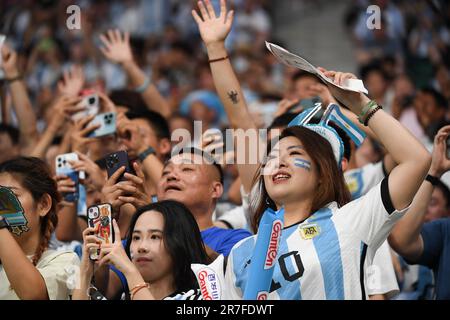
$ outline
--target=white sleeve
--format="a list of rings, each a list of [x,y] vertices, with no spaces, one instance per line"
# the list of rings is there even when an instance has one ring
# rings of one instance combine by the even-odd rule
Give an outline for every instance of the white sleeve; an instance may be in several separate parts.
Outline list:
[[[72,289],[75,287],[78,276],[80,260],[76,254],[72,252],[58,252],[60,251],[46,255],[46,257],[40,260],[37,267],[45,282],[48,294],[50,300],[67,300],[71,294]]]
[[[408,208],[398,211],[393,207],[390,196],[387,177],[383,181],[373,188],[365,195],[357,199],[350,202],[341,208],[337,210],[333,216],[333,220],[340,225],[343,230],[347,230],[356,236],[367,245],[376,250],[388,236],[396,221],[401,218]]]
[[[220,221],[224,221],[230,225],[231,225],[233,229],[247,229],[247,221],[243,206],[239,206],[231,210],[229,210],[222,214],[217,220]]]
[[[367,292],[369,296],[372,295],[383,294],[389,299],[393,297],[399,293],[399,288],[392,260],[391,251],[386,239],[374,254],[373,261],[370,263],[371,258],[366,260],[367,264],[366,266],[365,277]]]
[[[230,253],[227,259],[227,263],[225,275],[225,281],[223,293],[223,300],[242,300],[243,293],[241,291],[235,284],[236,282],[236,276],[234,272],[234,270],[233,257],[235,253],[233,248]]]
[[[252,211],[250,207],[250,202],[257,198],[257,185],[254,186],[251,191],[250,194],[245,192],[243,187],[241,184],[240,189],[241,197],[242,201],[242,205],[232,210],[226,212],[220,216],[218,220],[223,220],[230,224],[234,229],[245,229],[251,232],[251,221],[253,217]]]

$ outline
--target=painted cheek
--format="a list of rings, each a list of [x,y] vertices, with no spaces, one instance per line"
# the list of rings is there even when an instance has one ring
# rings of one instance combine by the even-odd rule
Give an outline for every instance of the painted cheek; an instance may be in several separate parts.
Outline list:
[[[294,166],[304,169],[308,171],[311,171],[311,163],[309,161],[302,159],[298,158],[294,158]]]

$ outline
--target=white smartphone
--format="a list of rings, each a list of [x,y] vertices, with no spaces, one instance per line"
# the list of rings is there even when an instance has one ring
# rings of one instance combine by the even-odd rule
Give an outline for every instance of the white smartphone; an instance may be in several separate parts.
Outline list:
[[[114,112],[110,112],[106,113],[98,114],[91,122],[88,126],[95,125],[100,125],[100,127],[94,131],[89,134],[88,137],[102,137],[114,134],[116,131],[116,113]]]
[[[97,115],[100,109],[99,104],[99,98],[97,94],[96,95],[95,93],[84,96],[82,100],[78,105],[84,107],[84,110],[83,110],[72,115],[72,120],[76,121],[80,120],[82,118],[93,115]]]
[[[67,193],[63,194],[64,200],[70,202],[77,202],[79,198],[79,180],[80,178],[79,173],[74,170],[69,162],[70,161],[77,161],[79,156],[75,153],[69,153],[65,154],[57,155],[55,166],[57,175],[65,175],[69,177],[75,184],[76,192]]]

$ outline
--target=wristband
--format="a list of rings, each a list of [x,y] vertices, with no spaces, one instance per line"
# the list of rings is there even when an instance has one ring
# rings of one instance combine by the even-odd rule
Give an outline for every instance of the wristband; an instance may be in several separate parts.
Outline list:
[[[151,147],[148,148],[144,151],[138,155],[138,159],[142,162],[151,154],[155,154],[156,156],[156,154],[155,150]]]
[[[382,106],[377,106],[372,110],[371,110],[369,114],[365,120],[364,121],[364,125],[367,126],[368,126],[368,123],[371,118],[374,114],[380,110],[382,110]]]
[[[226,56],[224,57],[215,59],[211,59],[207,62],[212,63],[225,60],[229,58],[230,57]]]
[[[134,91],[141,94],[146,91],[150,84],[150,80],[149,77],[146,77],[143,84],[138,87],[134,89]]]
[[[6,82],[10,84],[16,81],[18,81],[23,79],[23,76],[19,74],[19,75],[16,76],[12,78],[8,78],[10,79],[6,78],[4,79]]]
[[[363,125],[365,121],[364,121],[367,116],[371,111],[377,107],[377,103],[373,100],[370,100],[364,107],[358,117],[359,122]]]
[[[432,184],[434,186],[435,186],[439,183],[440,179],[431,175],[428,174],[425,179],[426,180]]]
[[[132,288],[129,293],[131,298],[131,300],[133,300],[135,295],[136,295],[137,292],[144,288],[149,288],[149,284],[147,283],[141,283],[143,284],[139,284]]]

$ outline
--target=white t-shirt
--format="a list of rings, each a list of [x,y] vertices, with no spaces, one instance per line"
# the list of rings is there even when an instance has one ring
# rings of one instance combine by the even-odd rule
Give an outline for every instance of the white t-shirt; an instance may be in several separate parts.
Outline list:
[[[48,295],[50,300],[68,300],[71,293],[71,287],[77,279],[80,261],[78,257],[74,252],[66,251],[62,251],[46,250],[43,254],[36,267],[41,274],[46,284]],[[11,287],[5,271],[2,265],[0,265],[0,300],[19,300],[19,298]]]
[[[300,223],[283,229],[282,233],[270,293],[268,299],[298,300],[303,299],[360,299],[368,297],[367,278],[360,279],[361,273],[365,272],[365,266],[373,264],[375,252],[385,240],[397,220],[401,218],[408,208],[398,211],[389,208],[390,200],[386,179],[368,192],[365,196],[351,202],[339,209],[334,202],[323,208]],[[252,236],[241,241],[234,246],[229,256],[225,279],[225,299],[241,299],[248,279],[248,272],[257,236]],[[312,227],[317,231],[313,237],[305,237],[303,231]]]
[[[368,295],[385,294],[388,299],[391,298],[399,293],[399,288],[394,269],[389,245],[386,240],[375,253],[372,265],[366,265],[365,277],[368,284]],[[344,173],[345,180],[353,199],[356,199],[364,195],[372,188],[382,181],[385,176],[385,171],[383,168],[383,162],[381,161],[375,164],[370,163],[360,168],[350,170]]]

